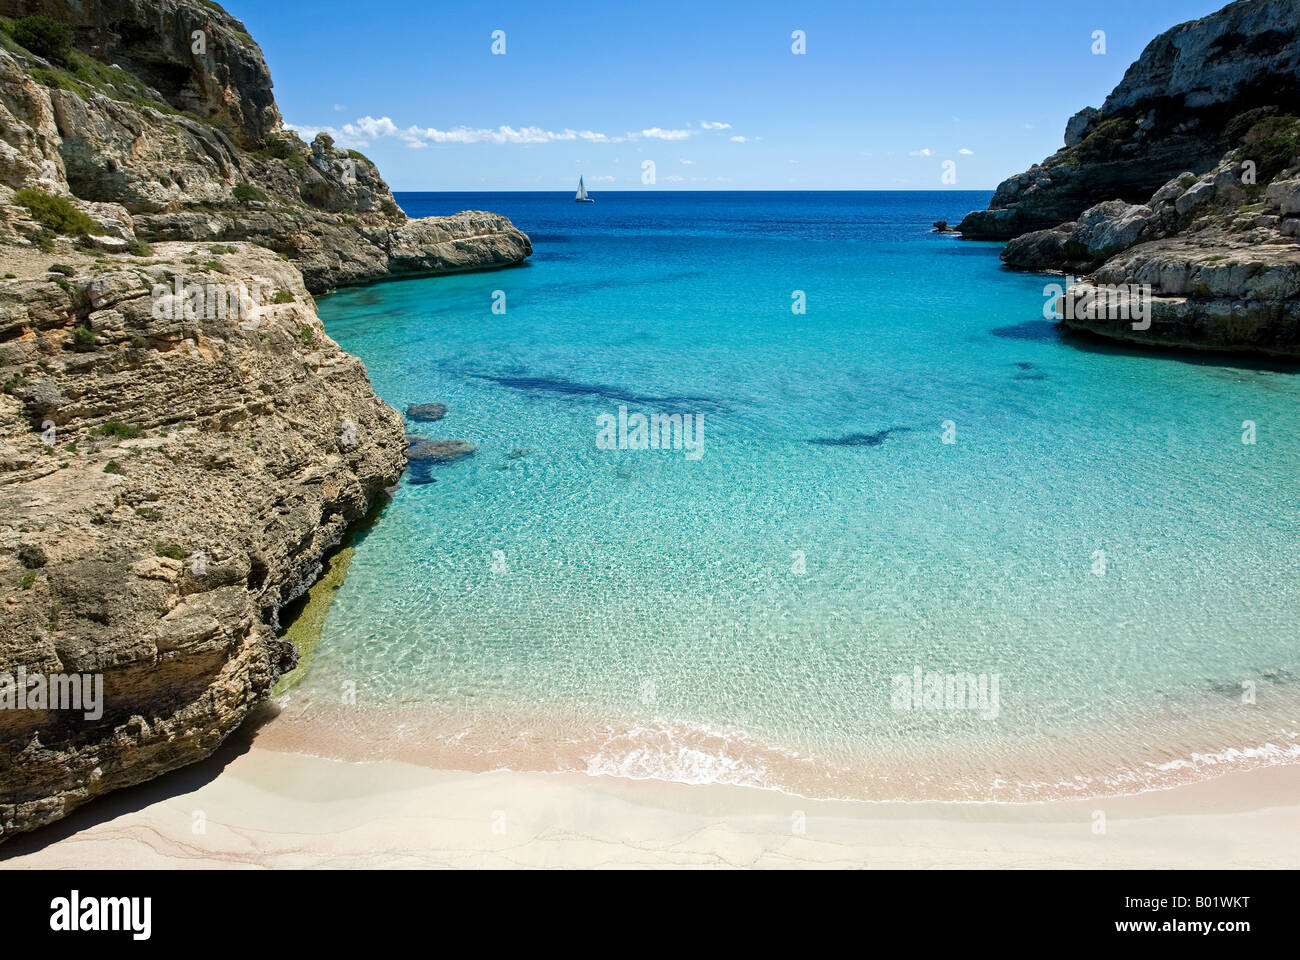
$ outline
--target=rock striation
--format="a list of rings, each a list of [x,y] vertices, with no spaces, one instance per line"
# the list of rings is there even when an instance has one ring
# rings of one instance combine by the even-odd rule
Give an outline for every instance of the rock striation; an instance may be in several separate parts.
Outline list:
[[[964,238],[1008,240],[1001,258],[1013,268],[1063,271],[1086,276],[1070,296],[1091,298],[1103,287],[1149,287],[1151,325],[1106,313],[1065,311],[1064,324],[1072,329],[1154,345],[1300,356],[1300,219],[1300,0],[1239,0],[1213,15],[1172,28],[1150,43],[1100,109],[1086,108],[1067,123],[1066,146],[1048,159],[999,185],[988,210],[970,212],[958,227]]]
[[[478,211],[414,220],[404,217],[372,162],[319,136],[308,146],[282,124],[262,54],[242,24],[209,0],[0,0],[0,413],[0,839],[57,820],[83,802],[205,757],[241,722],[297,659],[291,642],[279,636],[280,610],[306,592],[349,527],[374,509],[407,465],[404,420],[374,394],[363,365],[327,337],[311,295],[352,282],[514,265],[532,253],[528,238],[503,217]],[[14,678],[84,676],[103,682],[98,716],[46,699],[16,703]]]
[[[0,837],[49,822],[98,794],[146,779],[209,754],[296,661],[293,648],[277,638],[278,611],[314,583],[326,554],[402,474],[405,442],[401,417],[373,395],[363,366],[326,336],[297,268],[258,245],[157,244],[151,257],[96,263],[0,285],[0,583],[0,673],[86,674],[103,676],[103,716],[94,723],[66,710],[0,710]],[[236,316],[213,316],[174,293],[178,277],[191,288],[223,291],[242,284],[250,296]]]

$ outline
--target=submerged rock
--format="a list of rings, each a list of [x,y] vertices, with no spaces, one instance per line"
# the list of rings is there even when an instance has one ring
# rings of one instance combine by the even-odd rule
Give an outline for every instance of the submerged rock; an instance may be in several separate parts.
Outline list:
[[[409,446],[406,453],[407,459],[413,463],[449,463],[473,455],[477,449],[476,445],[468,441],[462,440],[436,441],[421,440]]]
[[[406,409],[406,416],[410,419],[420,421],[431,422],[443,419],[447,413],[447,405],[440,403],[426,403],[424,404],[410,404]]]

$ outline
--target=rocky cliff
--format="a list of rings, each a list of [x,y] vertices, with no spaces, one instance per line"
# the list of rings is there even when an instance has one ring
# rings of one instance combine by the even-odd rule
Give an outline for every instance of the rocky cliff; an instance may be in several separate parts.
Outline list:
[[[436,273],[514,265],[532,254],[529,239],[502,216],[472,211],[453,216],[410,220],[401,212],[374,165],[358,151],[337,149],[324,133],[308,145],[283,127],[262,53],[241,23],[207,0],[0,0],[0,135],[0,205],[14,206],[13,191],[24,189],[65,199],[94,222],[79,231],[110,249],[159,240],[224,241],[254,239],[298,264],[312,293],[401,273]],[[24,219],[20,200],[0,221],[0,239],[19,244],[48,239],[41,217]],[[42,19],[63,30],[34,29],[31,24]]]
[[[389,276],[508,266],[531,254],[528,239],[501,216],[472,211],[450,217],[407,220],[371,162],[320,137],[308,147],[283,128],[261,53],[240,22],[204,0],[0,0],[0,354],[0,838],[47,823],[95,796],[208,756],[295,661],[295,650],[278,636],[280,609],[306,591],[349,526],[376,506],[404,469],[406,441],[401,417],[375,397],[363,366],[324,334],[311,292]],[[54,699],[54,685],[75,679],[103,685],[94,710]]]
[[[965,238],[1009,240],[1001,258],[1013,268],[1058,270],[1087,275],[1070,297],[1094,299],[1100,286],[1150,286],[1150,327],[1107,312],[1066,310],[1065,324],[1074,329],[1155,345],[1300,355],[1300,247],[1297,243],[1300,209],[1300,0],[1241,0],[1208,17],[1175,27],[1153,40],[1099,109],[1088,108],[1068,121],[1064,147],[1041,164],[1000,184],[988,210],[969,213],[958,228]]]

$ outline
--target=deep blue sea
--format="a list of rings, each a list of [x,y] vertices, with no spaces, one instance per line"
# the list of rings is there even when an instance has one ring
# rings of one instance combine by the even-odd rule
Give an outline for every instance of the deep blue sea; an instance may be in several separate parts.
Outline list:
[[[457,768],[503,767],[764,786],[815,796],[1010,800],[1143,789],[1300,754],[1300,438],[1300,379],[1293,370],[1214,358],[1137,351],[1063,336],[1044,313],[1046,277],[1003,270],[997,244],[965,242],[929,228],[987,204],[988,192],[700,193],[594,193],[596,204],[574,204],[571,193],[398,194],[411,217],[480,209],[504,214],[531,237],[536,254],[521,268],[344,289],[318,301],[327,333],[364,361],[378,395],[400,410],[417,401],[447,403],[446,419],[407,427],[427,438],[472,440],[475,456],[408,476],[356,552],[311,665],[290,693],[282,721],[310,723],[322,751],[353,757],[393,756]],[[637,415],[654,420],[665,442],[642,450]]]

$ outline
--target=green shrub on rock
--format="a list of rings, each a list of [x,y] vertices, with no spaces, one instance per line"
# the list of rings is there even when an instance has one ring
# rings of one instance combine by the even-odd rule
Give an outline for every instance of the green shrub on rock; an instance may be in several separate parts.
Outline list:
[[[67,199],[32,188],[25,188],[15,192],[13,202],[28,209],[34,219],[44,227],[58,234],[78,236],[88,236],[97,225],[90,217],[75,208]]]
[[[261,189],[253,184],[245,183],[241,183],[234,188],[232,192],[233,197],[236,201],[242,203],[255,202],[264,202],[268,199],[266,193]]]
[[[1258,183],[1266,183],[1283,169],[1291,165],[1300,153],[1300,119],[1293,116],[1278,116],[1267,118],[1253,125],[1243,138],[1240,156],[1245,160],[1252,160],[1256,163]]]
[[[31,52],[47,60],[64,63],[71,49],[71,33],[67,24],[41,15],[24,16],[13,22],[10,33],[14,41]]]

